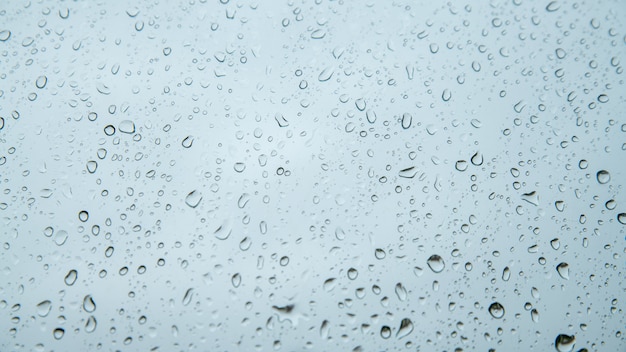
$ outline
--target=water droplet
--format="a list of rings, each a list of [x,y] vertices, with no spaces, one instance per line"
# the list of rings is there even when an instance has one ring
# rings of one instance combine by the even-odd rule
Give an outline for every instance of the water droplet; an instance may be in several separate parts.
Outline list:
[[[358,277],[358,273],[357,269],[353,268],[350,268],[347,272],[347,276],[350,280],[354,280]]]
[[[181,143],[184,148],[189,148],[192,146],[194,139],[192,136],[188,136],[184,138]]]
[[[408,295],[406,288],[401,284],[403,283],[397,283],[395,287],[395,292],[397,296],[400,301],[404,301],[407,299]]]
[[[95,331],[97,326],[97,322],[95,317],[90,315],[85,324],[85,330],[87,333],[91,333]]]
[[[451,91],[448,89],[444,89],[442,93],[442,100],[446,102],[450,100],[451,98]]]
[[[331,79],[333,75],[334,71],[334,68],[332,67],[327,67],[321,71],[318,77],[318,80],[321,82],[325,82]]]
[[[540,205],[539,204],[538,195],[536,191],[531,191],[533,192],[523,193],[521,197],[521,198],[527,202],[536,206]]]
[[[328,320],[324,320],[321,325],[320,330],[320,337],[323,339],[327,339],[329,336],[330,325]]]
[[[392,332],[390,327],[388,326],[382,326],[380,333],[380,334],[383,339],[387,339],[391,336]]]
[[[443,271],[445,267],[445,263],[442,257],[438,255],[435,254],[430,256],[427,261],[427,264],[431,270],[435,273],[439,273]]]
[[[280,113],[276,113],[275,115],[275,119],[279,126],[280,127],[285,127],[289,126],[289,124],[285,117],[281,114]]]
[[[418,170],[414,166],[410,167],[400,170],[398,176],[404,178],[412,178],[416,176]]]
[[[0,32],[0,41],[2,41],[3,42],[8,40],[11,36],[11,31],[7,30],[3,30],[1,31]]]
[[[98,165],[96,161],[90,160],[92,161],[88,161],[86,165],[86,168],[89,173],[93,174],[96,172]]]
[[[539,315],[538,310],[533,308],[530,313],[531,313],[531,320],[536,323],[540,322],[539,321]]]
[[[546,9],[548,12],[553,12],[558,10],[560,7],[560,6],[557,1],[553,1],[547,4]]]
[[[400,339],[407,336],[414,330],[414,326],[412,322],[409,318],[403,318],[400,324],[400,326],[396,334],[396,338]]]
[[[78,217],[81,222],[86,222],[89,218],[89,213],[87,211],[83,210],[79,212]]]
[[[575,336],[573,335],[559,334],[556,339],[555,342],[555,346],[557,351],[560,352],[571,352],[574,348],[575,340]]]
[[[360,111],[364,111],[366,107],[366,103],[364,99],[362,98],[360,98],[356,100],[355,103],[356,108]]]
[[[231,282],[234,288],[238,288],[240,286],[242,279],[241,275],[238,273],[237,273],[233,275],[231,279]]]
[[[91,295],[86,295],[83,300],[83,308],[86,312],[91,313],[95,311],[96,309],[96,305]]]
[[[508,266],[503,269],[502,278],[502,280],[506,282],[507,281],[509,280],[511,275],[511,271],[509,267]]]
[[[560,277],[566,280],[569,280],[569,264],[564,262],[561,263],[556,266],[556,269]]]
[[[121,121],[118,127],[121,133],[132,134],[135,132],[135,125],[133,121],[129,120],[125,120]]]
[[[56,340],[60,340],[64,336],[65,330],[61,328],[55,328],[53,332],[53,336]]]
[[[505,314],[505,310],[503,306],[499,303],[497,302],[493,302],[489,307],[489,312],[492,316],[493,317],[497,319],[501,319]]]
[[[227,220],[215,230],[214,235],[217,238],[221,240],[225,240],[230,236],[232,232],[232,228],[230,223],[231,222]]]
[[[337,227],[335,231],[335,237],[339,240],[341,241],[345,239],[345,234],[344,230],[340,227]]]
[[[64,230],[59,230],[61,231],[56,232],[56,234],[54,237],[54,241],[57,246],[61,246],[67,241],[68,237],[68,233]]]
[[[336,284],[336,279],[334,278],[330,278],[326,280],[325,281],[323,284],[323,288],[326,292],[330,292],[331,291],[335,288]]]
[[[240,173],[244,171],[246,167],[246,164],[242,162],[236,162],[233,167],[236,172]]]
[[[311,33],[311,38],[314,39],[321,39],[325,37],[326,33],[327,32],[323,29],[317,29]]]
[[[369,108],[366,112],[366,118],[368,122],[372,124],[376,122],[377,117],[376,113],[374,111],[370,109]]]
[[[200,191],[194,190],[187,195],[185,199],[185,203],[190,207],[192,208],[196,208],[200,203],[202,199],[202,195]]]
[[[185,306],[189,305],[193,297],[193,288],[189,288],[185,293],[183,297],[182,302],[183,306]]]
[[[47,300],[45,300],[37,304],[37,314],[41,317],[45,317],[50,313],[52,305],[51,301]]]
[[[620,213],[617,215],[617,219],[620,224],[625,225],[626,225],[626,213]]]
[[[64,279],[65,283],[67,286],[71,286],[76,282],[77,278],[77,271],[73,269],[67,273],[67,274]]]
[[[468,166],[468,164],[466,160],[458,160],[455,164],[455,169],[462,172],[467,170]]]
[[[484,162],[482,153],[476,152],[471,158],[470,160],[473,165],[478,166],[482,165],[483,163]]]
[[[40,76],[39,76],[36,81],[35,84],[37,88],[42,89],[46,86],[47,82],[47,77],[44,75]]]
[[[375,255],[376,259],[381,260],[385,258],[386,257],[386,253],[383,249],[379,248],[378,247],[375,251]]]
[[[401,125],[403,129],[407,129],[411,127],[412,121],[412,115],[409,113],[404,113],[402,116],[401,121]]]
[[[550,243],[551,247],[555,250],[558,250],[560,247],[560,242],[558,238],[556,238],[550,241]]]
[[[288,256],[284,256],[282,257],[281,257],[279,261],[279,265],[283,266],[287,266],[289,262],[289,258]]]
[[[599,170],[601,171],[598,171],[596,176],[597,180],[600,184],[605,184],[609,182],[610,180],[610,174],[608,171],[604,170]]]
[[[116,131],[115,127],[111,125],[108,125],[104,127],[104,132],[107,136],[111,136],[116,133],[114,132]]]

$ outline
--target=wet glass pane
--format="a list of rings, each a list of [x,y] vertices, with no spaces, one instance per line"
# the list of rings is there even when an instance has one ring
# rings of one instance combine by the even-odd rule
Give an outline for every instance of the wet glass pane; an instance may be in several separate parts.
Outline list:
[[[395,1],[303,0],[73,1],[16,0],[0,2],[0,351],[622,351],[625,347],[625,251],[626,104],[623,67],[626,62],[626,7],[623,1]]]

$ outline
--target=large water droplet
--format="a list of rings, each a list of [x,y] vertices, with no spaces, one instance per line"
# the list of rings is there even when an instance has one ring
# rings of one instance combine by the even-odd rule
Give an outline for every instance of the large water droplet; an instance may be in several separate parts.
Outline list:
[[[596,177],[597,177],[597,181],[601,184],[605,184],[609,182],[610,180],[610,174],[608,171],[604,170],[600,170],[599,172],[598,170]]]
[[[626,225],[626,213],[620,213],[617,215],[617,219],[620,224]]]
[[[330,80],[333,75],[334,71],[334,68],[332,67],[327,67],[321,71],[318,77],[318,79],[320,82],[324,82]]]
[[[45,317],[50,313],[52,305],[51,301],[47,300],[45,300],[37,304],[37,314],[42,317]]]
[[[561,335],[558,335],[555,341],[555,346],[557,351],[560,352],[571,352],[574,348],[575,340],[575,336],[573,335],[559,334]]]
[[[238,288],[240,286],[242,279],[241,275],[238,273],[237,273],[233,275],[231,279],[231,282],[234,288]]]
[[[83,308],[86,312],[91,313],[95,311],[96,309],[96,305],[91,295],[87,295],[84,297],[83,304]]]
[[[395,292],[397,296],[400,301],[404,301],[407,299],[408,295],[406,288],[401,284],[403,283],[397,283],[395,287]]]
[[[498,302],[495,302],[490,305],[488,310],[492,317],[493,317],[497,319],[501,319],[505,314],[505,310],[503,306]]]
[[[121,121],[118,127],[119,131],[123,133],[130,134],[134,133],[135,131],[135,125],[133,121],[129,120],[124,120],[122,121]]]
[[[409,318],[403,318],[401,322],[398,330],[396,334],[396,338],[400,339],[407,336],[414,330],[414,326],[412,322]]]
[[[194,208],[198,206],[202,199],[202,195],[199,191],[195,190],[186,195],[185,202],[189,207]]]
[[[431,270],[435,273],[439,273],[443,271],[445,267],[445,263],[442,257],[438,255],[435,254],[430,256],[427,261],[427,264]]]
[[[401,125],[403,129],[407,129],[411,127],[412,123],[412,115],[409,113],[404,113],[402,116],[401,121]]]
[[[383,339],[387,339],[391,336],[392,332],[390,327],[388,326],[383,326],[381,329],[380,334]]]
[[[57,340],[59,340],[64,336],[65,330],[61,328],[55,328],[53,332],[53,337]]]
[[[221,240],[225,240],[230,236],[232,232],[232,228],[230,223],[227,219],[224,223],[215,230],[214,235],[217,238]]]
[[[64,279],[66,285],[71,286],[76,282],[77,278],[77,271],[73,269],[67,273],[67,274]]]
[[[91,333],[95,331],[97,326],[97,322],[95,317],[90,315],[85,324],[85,330],[87,333]]]
[[[556,266],[556,269],[560,277],[566,280],[569,280],[569,264],[564,262],[561,263]]]

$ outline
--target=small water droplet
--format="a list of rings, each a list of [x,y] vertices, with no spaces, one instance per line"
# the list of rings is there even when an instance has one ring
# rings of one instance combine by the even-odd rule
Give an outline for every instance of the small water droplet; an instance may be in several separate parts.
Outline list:
[[[318,30],[314,30],[311,34],[311,38],[314,39],[321,39],[325,37],[326,33],[327,32],[323,29],[316,29]]]
[[[246,164],[242,162],[236,162],[233,167],[236,172],[240,173],[244,171],[246,167]]]
[[[450,100],[451,98],[451,91],[448,89],[444,89],[442,93],[442,100],[446,102]]]
[[[326,280],[325,281],[323,284],[323,288],[326,292],[330,292],[331,291],[335,288],[336,284],[336,279],[334,278],[330,278]]]
[[[64,230],[59,230],[61,231],[56,232],[56,234],[54,237],[54,241],[57,246],[61,246],[67,241],[68,237],[68,233]]]
[[[347,276],[350,280],[354,280],[358,277],[358,273],[357,269],[353,268],[350,268],[347,272]]]
[[[438,255],[435,254],[430,256],[427,261],[427,264],[431,270],[435,273],[439,273],[443,271],[445,267],[445,263],[442,257]]]
[[[189,305],[193,297],[193,288],[189,288],[185,293],[182,300],[182,304],[185,306]]]
[[[620,224],[625,225],[626,225],[626,213],[620,213],[617,215],[617,219]]]
[[[230,236],[232,232],[232,228],[230,223],[231,222],[227,220],[215,230],[214,235],[217,238],[221,240],[225,240]]]
[[[279,126],[280,127],[285,127],[289,126],[289,124],[283,114],[277,113],[275,115],[275,119]]]
[[[493,317],[497,319],[501,319],[505,314],[505,310],[503,306],[498,302],[493,302],[489,307],[489,312],[492,316]]]
[[[530,313],[531,313],[531,320],[536,323],[540,322],[539,321],[539,314],[537,309],[532,309]]]
[[[378,247],[375,251],[375,255],[376,259],[381,260],[385,258],[386,257],[386,253],[383,249],[379,248]]]
[[[467,170],[468,166],[468,164],[466,160],[458,160],[455,164],[455,169],[458,171],[462,172]]]
[[[560,7],[560,6],[557,1],[553,1],[547,4],[546,9],[548,12],[553,12],[558,10]]]
[[[46,86],[47,82],[47,77],[44,75],[42,75],[38,77],[35,83],[36,87],[40,89],[42,89]]]
[[[78,217],[81,222],[85,222],[88,221],[89,217],[89,213],[87,211],[83,210],[79,212]]]
[[[404,113],[402,116],[401,121],[401,125],[403,129],[407,129],[411,127],[412,121],[412,115],[409,113]]]
[[[328,320],[324,320],[321,325],[320,330],[320,337],[323,339],[327,339],[329,335],[330,325]]]

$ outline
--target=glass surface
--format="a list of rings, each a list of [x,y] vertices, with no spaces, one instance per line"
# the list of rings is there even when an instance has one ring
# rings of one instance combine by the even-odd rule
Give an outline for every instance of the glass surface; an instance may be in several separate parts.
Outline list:
[[[4,1],[0,2],[0,351],[626,351],[625,333],[626,103],[623,67],[626,62],[625,1],[344,1],[316,0],[256,1],[221,0],[159,1]]]

